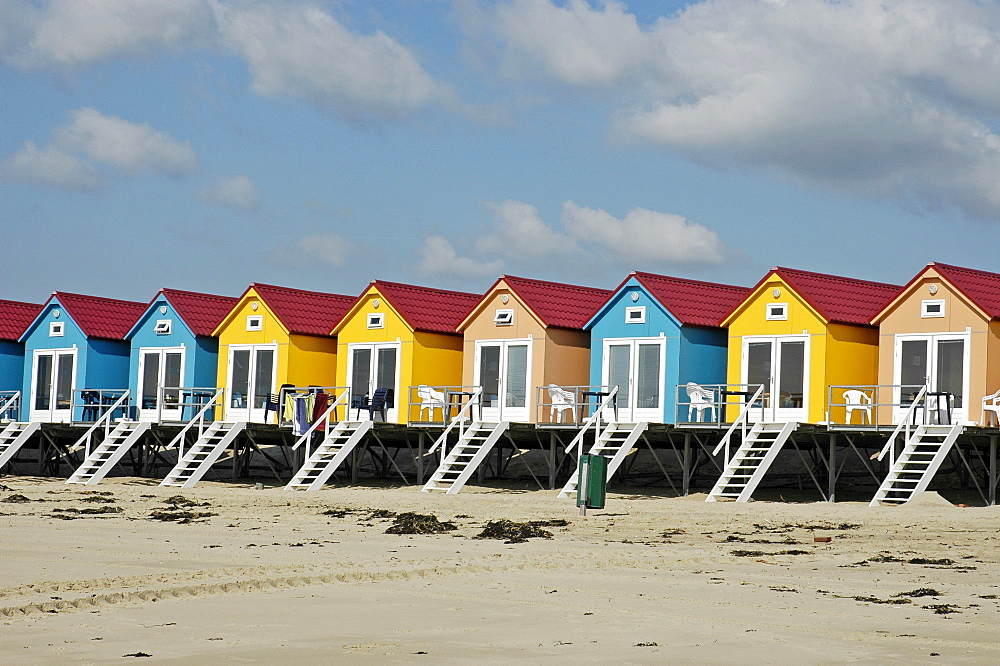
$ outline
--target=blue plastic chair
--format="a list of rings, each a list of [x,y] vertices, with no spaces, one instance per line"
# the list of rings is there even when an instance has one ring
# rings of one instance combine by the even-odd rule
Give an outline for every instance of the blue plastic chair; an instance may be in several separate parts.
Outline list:
[[[360,419],[360,411],[365,410],[369,412],[369,420],[375,421],[374,416],[376,412],[380,414],[384,423],[386,420],[386,411],[387,405],[391,406],[393,402],[393,388],[377,388],[370,400],[366,399],[362,399],[361,403],[357,406],[357,415]]]

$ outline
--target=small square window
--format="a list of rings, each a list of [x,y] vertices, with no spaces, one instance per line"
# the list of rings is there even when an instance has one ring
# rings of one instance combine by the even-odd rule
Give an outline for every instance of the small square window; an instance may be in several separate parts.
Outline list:
[[[64,322],[50,322],[49,333],[49,337],[64,337]]]
[[[625,323],[629,324],[644,323],[646,322],[646,307],[644,306],[625,307]]]
[[[514,314],[513,309],[499,309],[495,311],[494,323],[498,326],[509,326],[513,324]]]
[[[171,320],[167,319],[165,320],[157,320],[153,330],[156,335],[166,335],[170,334],[171,330]]]
[[[788,319],[788,307],[787,303],[772,303],[766,305],[766,320],[773,321],[784,321]]]
[[[938,318],[945,317],[945,303],[944,299],[934,299],[932,300],[923,300],[921,306],[921,318]]]
[[[384,328],[384,313],[369,313],[367,317],[367,329],[380,329]]]
[[[263,327],[263,320],[262,316],[258,315],[252,315],[247,317],[246,331],[262,331]]]

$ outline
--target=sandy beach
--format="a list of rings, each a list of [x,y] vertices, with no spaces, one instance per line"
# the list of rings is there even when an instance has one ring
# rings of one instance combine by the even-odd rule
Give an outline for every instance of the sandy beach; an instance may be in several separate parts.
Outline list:
[[[0,653],[5,663],[69,662],[340,661],[509,661],[763,663],[913,662],[920,663],[997,663],[1000,659],[1000,508],[959,508],[930,492],[905,507],[870,508],[863,503],[800,503],[761,501],[743,504],[705,504],[703,494],[684,498],[610,493],[606,508],[580,516],[574,505],[550,492],[468,487],[456,496],[422,494],[417,487],[331,487],[316,493],[287,493],[279,487],[204,482],[190,491],[162,488],[143,478],[114,478],[90,489],[40,477],[0,478],[0,623]],[[552,535],[514,543],[478,537],[492,520],[524,522]],[[434,516],[456,528],[437,534],[386,534],[405,511]]]

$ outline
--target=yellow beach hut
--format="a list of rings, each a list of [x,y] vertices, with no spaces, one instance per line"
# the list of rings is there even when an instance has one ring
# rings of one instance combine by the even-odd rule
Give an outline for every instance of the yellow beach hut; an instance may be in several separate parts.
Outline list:
[[[248,288],[213,333],[219,340],[218,386],[225,387],[224,420],[268,423],[267,407],[269,396],[278,393],[279,386],[332,386],[336,377],[337,359],[337,341],[329,333],[354,302],[354,297],[254,283]]]
[[[878,328],[871,324],[872,319],[899,292],[900,286],[779,267],[775,267],[752,288],[748,296],[721,324],[729,329],[727,376],[729,385],[742,385],[751,390],[764,385],[762,408],[749,411],[753,421],[817,423],[828,421],[828,386],[833,385],[870,385],[876,382],[878,362]],[[730,407],[726,415],[732,420],[737,414],[737,407]]]
[[[385,421],[406,424],[411,416],[408,409],[410,388],[421,385],[460,385],[462,378],[463,337],[455,328],[480,299],[481,295],[375,280],[357,299],[330,333],[337,337],[338,353],[337,385],[351,387],[351,403],[356,406],[375,396],[378,389],[391,389],[391,396],[386,402]]]

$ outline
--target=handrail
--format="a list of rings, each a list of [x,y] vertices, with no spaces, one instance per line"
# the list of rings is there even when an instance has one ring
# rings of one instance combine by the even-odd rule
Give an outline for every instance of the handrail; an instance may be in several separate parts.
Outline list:
[[[909,427],[912,414],[916,407],[925,399],[925,395],[927,391],[927,386],[923,386],[911,403],[900,422],[889,437],[885,445],[879,453],[869,457],[881,461],[885,455],[890,449],[894,449],[895,439],[905,427],[906,438],[909,439],[910,433]],[[894,463],[894,454],[889,460]]]
[[[312,435],[322,423],[324,426],[324,437],[329,437],[331,419],[329,417],[338,407],[342,405],[346,408],[345,412],[345,416],[349,415],[350,407],[347,402],[350,396],[351,388],[345,388],[329,406],[322,416],[316,419],[310,426],[296,441],[292,447],[292,450],[297,450],[302,443],[310,440]],[[307,446],[307,457],[309,456],[308,445]]]
[[[746,439],[748,418],[749,413],[753,406],[763,394],[764,385],[760,385],[752,397],[743,406],[738,416],[730,426],[725,434],[711,454],[715,457],[725,445],[726,451],[725,457],[727,464],[729,460],[729,445],[731,438],[737,426],[741,426],[741,435],[744,441]]]
[[[586,432],[593,424],[595,435],[595,442],[600,433],[600,427],[601,415],[603,411],[615,402],[619,387],[615,385],[611,389],[584,424],[571,442],[564,448],[568,454],[575,445],[577,449],[577,459],[579,460],[582,453],[583,440]]]
[[[72,452],[84,445],[87,458],[90,454],[90,439],[92,434],[100,425],[104,424],[105,438],[107,438],[110,432],[110,422],[112,416],[122,403],[128,400],[130,396],[130,389],[125,389],[123,393],[113,405],[100,416],[93,424],[70,448]]]
[[[474,404],[479,404],[483,391],[482,387],[477,387],[473,394],[444,430],[432,446],[427,452],[428,455],[433,453],[447,441],[447,437],[457,423],[459,426],[459,435],[464,437],[465,425],[469,412]]]
[[[10,410],[14,408],[15,404],[19,406],[21,392],[18,390],[13,392],[10,398],[0,406],[0,418]]]
[[[211,399],[206,402],[204,406],[181,430],[167,445],[166,448],[171,448],[177,444],[180,458],[184,455],[183,448],[184,438],[187,432],[197,420],[199,424],[198,432],[199,438],[203,435],[204,429],[204,416],[210,408],[214,410],[218,405],[217,403],[225,392],[225,387],[219,388]]]

